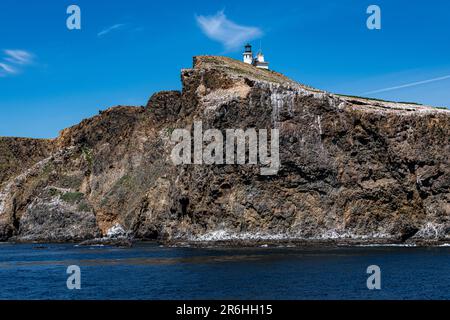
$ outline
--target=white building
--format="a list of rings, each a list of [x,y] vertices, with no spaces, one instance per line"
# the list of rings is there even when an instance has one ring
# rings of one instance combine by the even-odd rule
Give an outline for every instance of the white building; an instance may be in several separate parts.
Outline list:
[[[250,44],[248,44],[245,46],[245,50],[243,54],[243,62],[248,64],[252,64],[253,62],[253,57],[252,48]]]
[[[257,57],[253,57],[252,48],[250,44],[245,45],[245,50],[243,54],[243,62],[248,64],[252,64],[258,68],[265,69],[269,69],[269,63],[265,61],[263,53],[262,54],[261,49],[256,56]]]

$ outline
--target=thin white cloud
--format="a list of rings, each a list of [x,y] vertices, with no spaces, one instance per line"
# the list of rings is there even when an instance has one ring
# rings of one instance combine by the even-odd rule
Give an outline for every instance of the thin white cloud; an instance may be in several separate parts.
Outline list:
[[[4,77],[8,75],[15,74],[17,73],[17,70],[15,68],[8,64],[0,62],[0,77]]]
[[[397,86],[390,87],[376,90],[364,93],[364,95],[380,93],[405,88],[417,86],[424,84],[440,81],[447,80],[445,79],[450,79],[450,75],[446,75],[441,77],[415,82],[410,83]]]
[[[100,37],[101,37],[113,31],[114,31],[122,29],[125,25],[126,24],[116,24],[111,26],[107,28],[106,28],[98,33],[97,36]]]
[[[24,50],[20,50],[14,49],[16,50],[6,49],[8,50],[4,50],[4,52],[6,56],[5,60],[11,63],[20,65],[24,65],[31,64],[33,59],[33,55],[31,53]]]
[[[0,60],[0,77],[5,77],[11,75],[19,74],[23,69],[24,67],[33,63],[34,55],[28,51],[16,49],[4,49],[3,52],[3,56]]]
[[[234,50],[241,46],[246,42],[262,36],[263,32],[257,27],[246,26],[240,25],[228,19],[227,18],[223,11],[218,11],[215,15],[209,16],[196,16],[196,20],[199,26],[205,35],[211,39],[220,42],[228,50]]]

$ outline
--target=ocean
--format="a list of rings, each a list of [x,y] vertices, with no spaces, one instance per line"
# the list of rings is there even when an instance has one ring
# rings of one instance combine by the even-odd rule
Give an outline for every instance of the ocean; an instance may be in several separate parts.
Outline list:
[[[89,246],[77,246],[73,244],[22,244],[0,243],[0,299],[290,299],[450,299],[450,247],[400,247],[396,246],[281,248],[188,248],[164,247],[154,243],[139,243],[131,248]],[[380,289],[369,290],[367,286],[367,268],[373,264],[380,268]],[[80,266],[79,289],[68,289],[67,280],[73,275],[67,273],[67,268],[72,265]]]

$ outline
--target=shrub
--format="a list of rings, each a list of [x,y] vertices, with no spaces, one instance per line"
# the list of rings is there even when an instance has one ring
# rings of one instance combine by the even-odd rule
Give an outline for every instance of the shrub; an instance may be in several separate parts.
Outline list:
[[[83,193],[79,192],[68,192],[64,194],[61,197],[62,200],[69,203],[74,203],[78,202],[83,199],[84,195]]]

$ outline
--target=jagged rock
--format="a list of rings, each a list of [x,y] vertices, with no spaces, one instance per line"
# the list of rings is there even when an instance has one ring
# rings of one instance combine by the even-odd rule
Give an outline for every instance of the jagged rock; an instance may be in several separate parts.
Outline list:
[[[39,161],[49,156],[52,151],[52,141],[45,139],[11,138],[13,137],[2,137],[0,140],[0,184],[25,170],[30,166]]]
[[[163,91],[155,94],[150,98],[147,104],[147,108],[153,113],[156,120],[161,121],[176,121],[178,115],[181,108],[181,92],[177,91]]]
[[[299,84],[273,71],[263,70],[223,57],[202,56],[194,58],[194,68],[182,70],[183,92],[171,91],[161,92],[152,96],[146,107],[115,107],[62,132],[56,140],[21,140],[0,137],[0,240],[12,239],[26,241],[80,241],[104,237],[120,226],[122,234],[135,239],[158,239],[167,243],[203,243],[213,241],[228,244],[237,242],[263,244],[282,241],[288,243],[321,243],[325,241],[357,243],[403,241],[426,243],[433,241],[450,241],[450,111],[412,104],[398,103],[335,95]],[[258,165],[174,165],[169,158],[173,145],[169,138],[175,128],[191,128],[194,121],[202,121],[204,130],[211,128],[223,130],[233,128],[280,129],[280,166],[277,176],[261,176]]]

